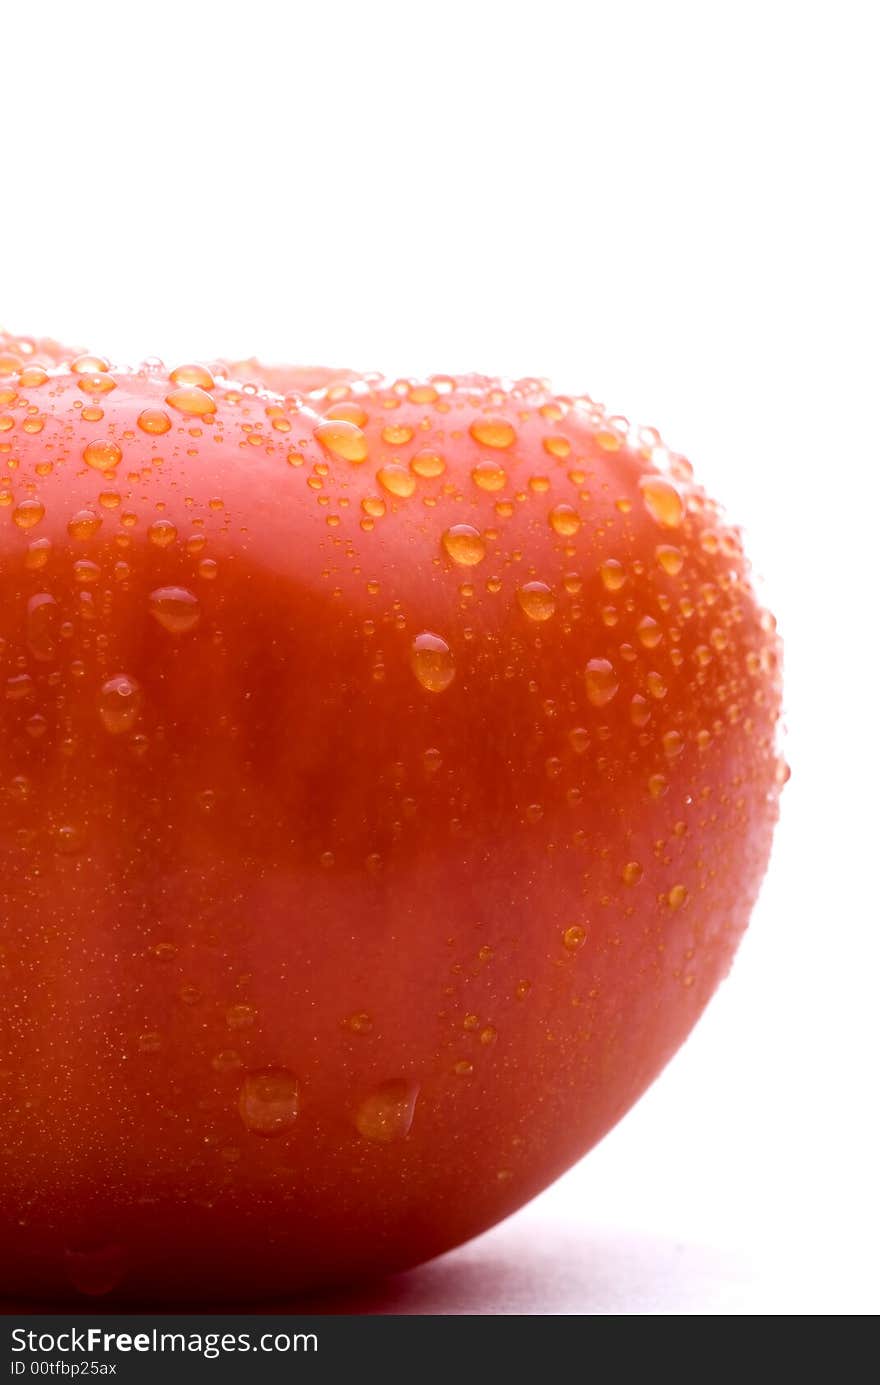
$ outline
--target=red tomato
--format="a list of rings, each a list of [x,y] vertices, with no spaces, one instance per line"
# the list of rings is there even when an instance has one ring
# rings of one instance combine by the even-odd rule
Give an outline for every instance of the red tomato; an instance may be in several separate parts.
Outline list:
[[[616,1122],[676,1051],[729,967],[765,870],[782,775],[775,739],[780,694],[778,637],[754,595],[738,535],[651,429],[637,434],[587,399],[559,398],[540,382],[440,377],[420,382],[242,366],[118,369],[44,343],[0,342],[0,554],[3,669],[0,1086],[0,1286],[4,1292],[180,1299],[269,1294],[414,1264],[492,1225],[561,1174]]]

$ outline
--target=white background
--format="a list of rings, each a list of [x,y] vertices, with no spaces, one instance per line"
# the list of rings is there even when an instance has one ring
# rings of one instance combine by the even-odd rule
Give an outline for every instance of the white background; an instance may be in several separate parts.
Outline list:
[[[690,1042],[642,1103],[587,1161],[505,1226],[376,1296],[384,1311],[594,1313],[872,1313],[879,1307],[877,1198],[878,798],[877,556],[880,413],[877,406],[880,221],[875,204],[879,113],[872,4],[488,3],[159,4],[6,5],[0,30],[0,316],[11,331],[48,334],[125,358],[243,355],[409,372],[463,369],[547,375],[663,432],[746,527],[786,642],[788,753],[793,769],[766,889],[734,972]]]

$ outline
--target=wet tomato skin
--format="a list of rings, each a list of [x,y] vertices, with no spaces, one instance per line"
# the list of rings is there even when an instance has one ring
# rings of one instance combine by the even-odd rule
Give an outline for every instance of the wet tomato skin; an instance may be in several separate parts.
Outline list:
[[[779,646],[772,619],[757,604],[738,534],[651,429],[637,433],[586,400],[556,397],[541,382],[439,377],[417,382],[238,365],[120,368],[42,342],[0,341],[0,546],[3,735],[0,744],[0,1234],[3,1293],[192,1301],[280,1293],[414,1264],[480,1231],[525,1202],[600,1139],[675,1053],[729,967],[764,873],[784,770],[778,758]]]

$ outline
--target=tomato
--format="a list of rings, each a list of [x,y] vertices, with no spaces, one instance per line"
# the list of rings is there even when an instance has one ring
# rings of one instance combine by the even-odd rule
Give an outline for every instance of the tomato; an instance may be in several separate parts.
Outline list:
[[[779,640],[751,585],[739,535],[652,429],[637,432],[587,399],[560,398],[541,382],[438,376],[422,381],[219,365],[123,369],[43,343],[5,339],[0,350],[0,631],[3,655],[0,1116],[0,1284],[5,1292],[188,1301],[282,1292],[414,1264],[474,1235],[528,1200],[593,1145],[621,1117],[678,1048],[729,967],[765,870],[783,773],[778,752]]]

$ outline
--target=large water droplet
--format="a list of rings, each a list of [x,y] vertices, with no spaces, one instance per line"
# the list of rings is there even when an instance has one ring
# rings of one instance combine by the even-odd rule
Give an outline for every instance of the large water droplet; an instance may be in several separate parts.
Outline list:
[[[292,1073],[283,1068],[272,1068],[248,1074],[240,1088],[239,1103],[239,1113],[244,1124],[248,1130],[260,1136],[271,1137],[282,1135],[291,1129],[297,1118],[299,1107],[299,1083]]]
[[[115,735],[125,733],[131,729],[136,721],[143,703],[143,694],[138,681],[126,674],[120,674],[106,681],[101,688],[98,699],[98,710],[100,718],[108,732]]]
[[[162,627],[172,633],[185,633],[195,628],[200,618],[199,600],[189,590],[179,587],[165,587],[153,591],[150,596],[150,612]]]
[[[477,529],[467,524],[456,524],[444,532],[442,539],[443,547],[450,558],[459,565],[468,566],[475,566],[484,559],[486,554],[485,545],[481,535]]]
[[[680,494],[672,482],[661,476],[650,475],[642,478],[639,483],[645,505],[649,513],[658,524],[664,527],[674,528],[680,525],[684,516],[684,503]]]
[[[612,700],[618,691],[619,685],[615,671],[611,663],[607,659],[596,658],[590,660],[586,666],[585,675],[586,687],[588,700],[596,707],[602,707]]]
[[[361,1104],[355,1117],[355,1124],[359,1133],[366,1139],[380,1143],[390,1143],[403,1138],[408,1134],[412,1125],[419,1088],[418,1084],[408,1079],[394,1079],[381,1084]]]
[[[446,641],[432,632],[425,631],[418,635],[413,642],[410,657],[411,667],[417,679],[424,688],[432,692],[442,692],[449,687],[455,676],[455,665],[452,653]]]
[[[517,591],[517,598],[520,606],[526,616],[533,621],[542,622],[551,618],[556,610],[556,600],[552,591],[544,582],[534,581],[526,584]]]

